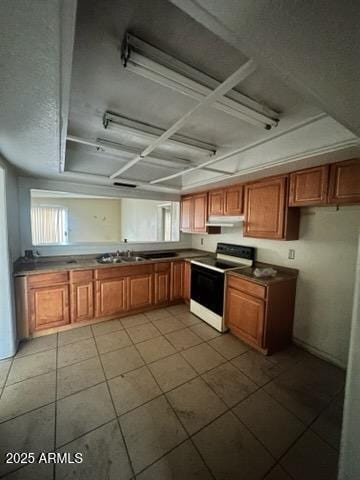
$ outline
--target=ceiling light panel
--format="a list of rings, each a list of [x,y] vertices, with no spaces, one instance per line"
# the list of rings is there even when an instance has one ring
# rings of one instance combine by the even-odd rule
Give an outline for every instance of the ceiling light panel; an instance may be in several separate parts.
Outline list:
[[[163,52],[128,34],[127,34],[124,41],[122,51],[122,58],[124,67],[132,72],[194,99],[200,101],[212,92],[212,88],[189,77],[189,71],[193,73],[200,73],[190,67],[177,60],[173,59]],[[270,129],[278,124],[278,113],[239,93],[237,101],[224,95],[211,105],[218,110],[255,126]],[[220,84],[212,79],[212,86],[215,88]],[[168,63],[174,63],[176,70],[169,68]],[[179,69],[184,71],[187,74],[179,73]],[[150,56],[146,56],[146,51],[148,51]],[[159,57],[158,62],[153,58]],[[231,91],[236,96],[237,92]],[[161,59],[165,64],[161,63]],[[208,77],[202,74],[203,77]]]

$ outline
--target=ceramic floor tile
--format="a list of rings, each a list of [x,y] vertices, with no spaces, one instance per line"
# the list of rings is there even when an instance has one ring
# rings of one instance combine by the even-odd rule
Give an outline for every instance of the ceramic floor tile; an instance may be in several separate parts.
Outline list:
[[[209,344],[222,355],[229,360],[234,358],[250,350],[250,347],[234,336],[229,333],[220,336],[210,341]]]
[[[119,349],[132,344],[131,340],[129,336],[125,330],[119,330],[121,331],[116,331],[100,336],[96,336],[95,339],[99,353],[105,353]]]
[[[127,328],[127,331],[131,338],[134,343],[138,343],[157,337],[161,335],[159,331],[151,322],[148,323]]]
[[[265,390],[272,396],[292,412],[306,424],[310,424],[330,403],[332,399],[343,387],[343,377],[344,373],[339,369],[318,359],[312,358],[310,360],[302,361],[289,369],[266,386]]]
[[[62,398],[99,383],[103,382],[105,379],[100,361],[98,356],[69,366],[58,369],[57,380],[57,399]]]
[[[34,452],[36,457],[42,452],[52,451],[54,446],[55,405],[51,404],[20,416],[0,424],[0,458],[4,460],[6,452]],[[18,468],[18,464],[7,464],[0,462],[0,475],[3,475]]]
[[[172,306],[166,308],[166,311],[171,314],[176,316],[177,315],[184,313],[188,313],[189,311],[189,306],[185,304],[180,304]]]
[[[197,335],[202,339],[205,341],[208,341],[214,338],[221,336],[222,334],[213,328],[207,325],[207,324],[203,322],[201,323],[195,324],[194,326],[190,327],[190,330]]]
[[[213,479],[197,451],[193,446],[190,441],[186,441],[139,475],[137,476],[137,480],[209,480]]]
[[[280,366],[283,370],[287,369],[295,365],[301,361],[311,356],[309,353],[293,344],[287,348],[268,357],[271,362],[275,363]]]
[[[9,385],[23,380],[55,370],[56,366],[56,349],[54,349],[24,357],[16,358],[13,362],[7,381],[7,385]]]
[[[1,422],[12,418],[55,401],[55,396],[56,376],[55,371],[49,373],[28,379],[18,383],[8,386],[4,390],[0,400],[0,420]]]
[[[288,452],[282,460],[281,464],[294,480],[337,480],[337,469],[338,455],[336,451],[311,431],[307,431]]]
[[[185,350],[189,348],[199,344],[203,342],[203,340],[188,328],[184,329],[175,331],[164,336],[170,341],[170,342],[178,351]]]
[[[10,368],[12,360],[10,359],[8,360],[4,360],[0,361],[0,390],[4,385]]]
[[[134,469],[136,473],[142,471],[143,469],[157,460],[180,443],[186,438],[186,434],[167,401],[164,397],[160,397],[120,417],[120,421]]]
[[[117,415],[121,415],[151,400],[162,393],[151,374],[146,366],[145,366],[114,378],[109,381],[109,385],[113,401],[116,409]]]
[[[35,464],[30,464],[18,470],[11,473],[4,478],[7,480],[54,480],[54,467],[52,464],[38,463],[33,463]]]
[[[154,320],[167,318],[170,316],[169,312],[165,309],[157,309],[145,313],[145,315],[150,321],[154,321]]]
[[[198,377],[183,385],[167,393],[167,397],[175,410],[182,423],[190,435],[191,435],[209,423],[224,412],[228,408],[200,377]]]
[[[94,336],[102,335],[110,333],[121,330],[124,328],[121,323],[120,320],[116,319],[115,320],[111,320],[95,324],[91,327],[93,331]]]
[[[74,364],[92,357],[99,356],[96,347],[95,342],[93,338],[82,340],[74,343],[63,346],[58,348],[58,368],[60,368]]]
[[[103,426],[68,444],[58,451],[73,453],[82,453],[84,461],[80,464],[58,464],[56,467],[56,480],[67,480],[71,479],[84,480],[94,479],[101,480],[127,480],[132,477],[132,473],[123,440],[120,432],[118,422],[115,420]]]
[[[180,353],[183,355],[183,356],[192,366],[199,374],[201,374],[225,362],[225,359],[207,344],[203,343]]]
[[[144,314],[135,314],[137,315],[132,315],[127,317],[121,318],[120,321],[123,327],[126,328],[147,323],[150,321]]]
[[[305,430],[306,426],[287,410],[263,391],[259,390],[235,407],[233,411],[238,417],[266,447],[272,454],[276,458],[280,458],[291,445]]]
[[[134,346],[129,346],[122,349],[111,352],[101,355],[101,360],[104,368],[105,374],[108,379],[119,375],[138,368],[144,365],[143,360]]]
[[[149,367],[154,376],[162,389],[165,392],[174,388],[181,384],[186,382],[197,376],[197,374],[193,368],[186,362],[180,354],[176,354],[150,364]]]
[[[226,404],[228,407],[232,407],[259,388],[259,387],[243,374],[235,367],[229,363],[225,363],[205,373],[202,377],[217,394]]]
[[[39,337],[34,338],[30,340],[25,340],[20,343],[16,356],[19,357],[44,351],[56,348],[57,346],[57,334],[53,334],[51,335],[46,335]]]
[[[281,466],[277,465],[264,477],[264,480],[292,480],[290,476],[285,472]]]
[[[178,314],[177,313],[176,318],[181,321],[184,325],[185,326],[189,327],[203,322],[200,318],[187,311],[187,312]]]
[[[214,474],[217,480],[230,480],[234,479],[259,480],[268,472],[274,463],[274,459],[270,455],[249,431],[241,423],[232,413],[228,412],[196,434],[193,439],[203,458]]]
[[[165,337],[159,337],[137,344],[137,347],[145,362],[150,363],[173,354],[177,352],[175,349],[168,341]]]
[[[282,372],[281,368],[277,365],[269,361],[265,356],[260,353],[251,350],[247,352],[232,360],[233,365],[234,365],[238,368],[253,381],[260,386],[264,385],[280,374]]]
[[[166,334],[177,330],[183,329],[184,327],[183,323],[181,322],[173,316],[169,314],[169,316],[165,318],[163,318],[157,319],[152,322],[156,327],[162,334]]]
[[[66,345],[86,339],[93,337],[93,334],[90,326],[83,326],[85,327],[80,327],[69,330],[63,332],[59,332],[58,337],[58,347]]]
[[[115,417],[115,413],[108,389],[105,382],[60,400],[57,403],[57,432],[56,445],[60,446],[71,441],[110,420]]]
[[[344,399],[342,395],[340,398],[333,401],[329,407],[320,414],[316,421],[312,424],[311,429],[317,433],[320,437],[326,441],[332,446],[338,450],[339,450],[340,444],[342,424],[343,409],[343,405]]]

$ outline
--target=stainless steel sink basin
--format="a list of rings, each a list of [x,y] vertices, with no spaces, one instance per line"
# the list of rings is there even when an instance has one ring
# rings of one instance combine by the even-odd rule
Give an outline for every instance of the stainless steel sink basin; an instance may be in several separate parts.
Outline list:
[[[124,262],[141,262],[146,260],[142,257],[136,256],[127,256],[125,257],[121,257],[121,260]]]

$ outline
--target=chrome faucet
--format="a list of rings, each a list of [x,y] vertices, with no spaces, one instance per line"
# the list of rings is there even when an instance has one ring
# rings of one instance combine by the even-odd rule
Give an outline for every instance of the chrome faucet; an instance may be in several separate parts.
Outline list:
[[[126,256],[129,257],[131,257],[131,251],[129,250],[126,251]]]

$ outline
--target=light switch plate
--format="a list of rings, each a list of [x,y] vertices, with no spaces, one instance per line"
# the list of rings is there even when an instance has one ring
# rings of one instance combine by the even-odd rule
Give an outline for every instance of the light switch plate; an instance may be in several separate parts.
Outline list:
[[[295,259],[295,250],[293,249],[289,249],[288,255],[288,259],[293,259],[291,260]]]

